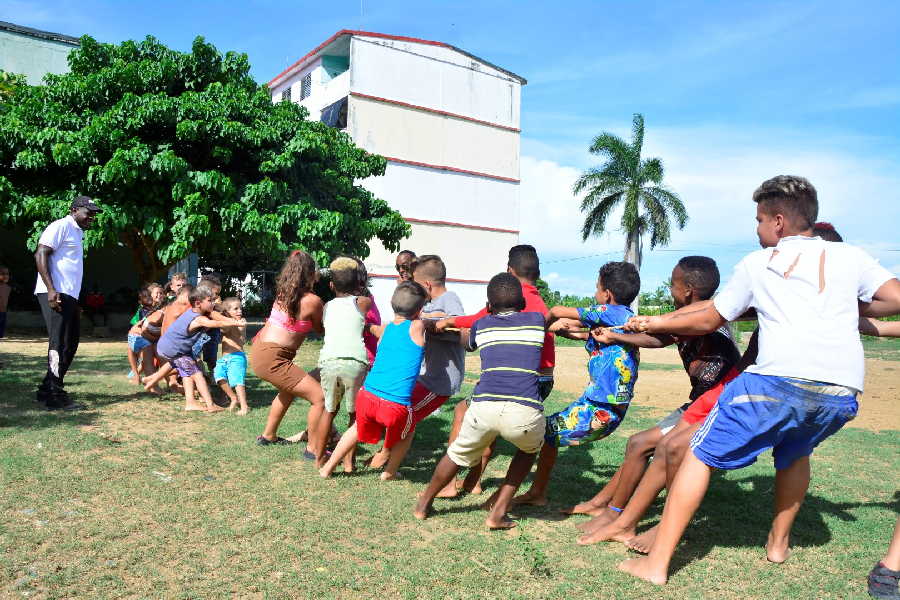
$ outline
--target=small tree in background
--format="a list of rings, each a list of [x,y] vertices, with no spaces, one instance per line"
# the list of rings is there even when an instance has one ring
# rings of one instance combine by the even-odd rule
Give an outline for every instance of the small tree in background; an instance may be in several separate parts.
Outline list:
[[[87,248],[119,243],[128,248],[141,281],[156,280],[172,264],[192,252],[213,255],[245,247],[277,261],[289,247],[303,247],[322,262],[338,252],[367,256],[369,239],[377,238],[391,250],[410,232],[400,215],[355,182],[384,172],[386,161],[355,146],[349,136],[321,123],[308,121],[306,109],[289,102],[273,104],[267,89],[251,80],[247,55],[228,52],[224,56],[199,36],[188,53],[171,50],[150,36],[141,42],[127,41],[119,45],[102,44],[85,35],[80,46],[69,55],[70,74],[45,76],[45,85],[0,88],[8,97],[7,110],[0,111],[0,225],[19,223],[31,225],[32,242],[49,221],[66,215],[71,198],[80,192],[96,198],[104,209],[84,239]]]

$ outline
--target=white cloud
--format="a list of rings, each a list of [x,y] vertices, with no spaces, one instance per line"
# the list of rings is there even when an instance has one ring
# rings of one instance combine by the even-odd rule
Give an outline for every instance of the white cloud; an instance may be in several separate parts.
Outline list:
[[[691,218],[684,231],[675,231],[668,252],[645,253],[644,289],[651,289],[664,279],[676,257],[692,253],[706,254],[718,259],[724,275],[742,255],[757,248],[751,192],[764,180],[778,174],[798,174],[808,177],[819,190],[820,219],[831,221],[847,241],[862,246],[887,265],[897,265],[896,225],[900,203],[900,163],[885,157],[874,158],[836,147],[835,139],[788,131],[747,130],[718,126],[701,126],[690,128],[657,128],[647,131],[643,155],[661,157],[666,167],[666,183],[681,195]],[[521,159],[521,240],[536,245],[556,276],[554,288],[571,293],[587,293],[593,288],[594,276],[593,263],[620,259],[623,236],[615,230],[601,239],[581,243],[580,227],[584,219],[570,190],[581,169],[526,155]],[[602,255],[590,261],[560,261],[590,254]],[[529,151],[541,151],[542,144],[529,144]],[[554,156],[565,155],[565,150],[555,149]]]

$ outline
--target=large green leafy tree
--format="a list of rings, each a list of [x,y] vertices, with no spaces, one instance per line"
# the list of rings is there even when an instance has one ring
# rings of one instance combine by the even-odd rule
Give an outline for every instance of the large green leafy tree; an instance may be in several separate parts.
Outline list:
[[[594,138],[589,152],[606,160],[600,166],[587,169],[576,181],[573,190],[576,195],[584,195],[581,204],[581,211],[586,214],[582,230],[583,241],[594,235],[601,236],[609,227],[611,214],[621,205],[622,211],[620,226],[625,235],[625,260],[635,265],[640,271],[643,248],[643,236],[650,234],[650,248],[667,245],[670,241],[672,224],[682,230],[688,219],[687,212],[679,196],[664,185],[664,168],[660,158],[641,158],[644,134],[644,120],[642,115],[634,114],[631,143],[614,134],[605,131]]]
[[[97,198],[104,209],[84,241],[87,248],[119,243],[130,249],[140,281],[156,280],[169,265],[192,252],[203,254],[227,253],[232,248],[248,248],[274,260],[290,247],[303,247],[321,262],[338,252],[366,256],[368,240],[375,238],[394,249],[410,230],[399,214],[355,182],[384,172],[386,160],[357,148],[346,134],[308,119],[306,109],[289,102],[272,103],[268,90],[251,79],[246,54],[222,53],[198,36],[189,54],[172,50],[151,37],[118,45],[102,44],[87,36],[69,56],[70,74],[46,76],[44,86],[10,86],[7,110],[0,113],[0,226],[13,223],[31,225],[33,241],[48,221],[66,215],[68,203],[78,192]]]

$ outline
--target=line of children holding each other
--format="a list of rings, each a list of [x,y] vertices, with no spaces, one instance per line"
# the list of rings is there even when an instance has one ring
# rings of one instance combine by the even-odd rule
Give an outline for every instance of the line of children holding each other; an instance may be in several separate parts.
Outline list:
[[[141,357],[145,375],[138,381],[151,393],[161,393],[157,384],[166,379],[170,389],[184,394],[186,411],[218,412],[225,410],[213,401],[200,360],[203,356],[214,380],[230,400],[229,410],[237,409],[238,414],[246,415],[248,411],[245,382],[247,362],[243,349],[245,341],[246,323],[243,319],[240,300],[235,298],[220,299],[221,283],[217,277],[210,275],[204,276],[196,287],[187,283],[185,274],[175,274],[170,281],[166,303],[162,305],[163,288],[157,284],[151,284],[140,293],[142,307],[136,316],[138,320],[129,332],[129,362],[135,360],[138,352]],[[216,330],[223,332],[219,338],[211,338],[207,332]],[[218,360],[218,344],[222,345],[222,359]],[[153,371],[154,359],[159,359],[160,367]],[[133,372],[138,373],[137,365],[132,362]]]

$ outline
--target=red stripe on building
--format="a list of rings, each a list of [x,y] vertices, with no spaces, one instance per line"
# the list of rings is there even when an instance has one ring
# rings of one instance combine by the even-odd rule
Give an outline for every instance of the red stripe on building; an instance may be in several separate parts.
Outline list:
[[[351,92],[350,95],[352,96],[395,105],[449,117],[468,121],[492,127],[517,133],[522,131],[518,128],[482,120],[459,114],[412,104],[401,101],[384,98],[358,92]]]
[[[486,280],[481,280],[463,279],[447,277],[445,282],[458,283],[481,284],[487,284],[490,282]],[[369,277],[381,279],[397,279],[397,275],[393,274],[382,274],[368,273]]]
[[[447,171],[500,180],[515,183],[520,183],[519,179],[479,172],[442,165],[438,165],[402,159],[394,157],[384,156],[385,159],[391,162],[421,167]]]
[[[489,231],[515,234],[519,234],[520,230],[515,230],[468,224],[435,220],[429,220],[404,217],[404,220],[411,223],[418,223],[443,226]]]
[[[336,33],[288,67],[272,79],[268,84],[270,88],[281,78],[296,68],[303,65],[303,63],[340,37],[347,35],[354,35],[417,43],[448,48],[453,48],[450,45],[440,42],[409,37],[355,30],[349,30],[345,29]]]

